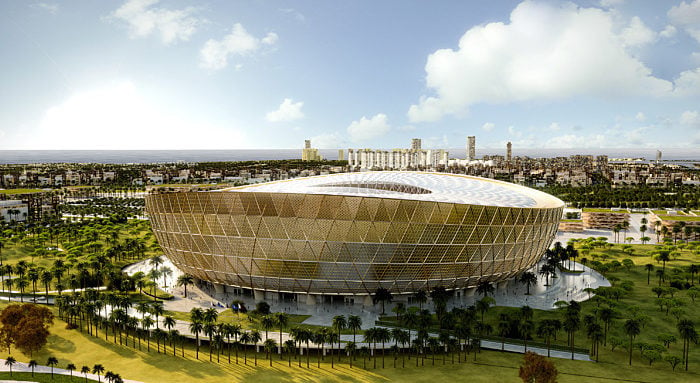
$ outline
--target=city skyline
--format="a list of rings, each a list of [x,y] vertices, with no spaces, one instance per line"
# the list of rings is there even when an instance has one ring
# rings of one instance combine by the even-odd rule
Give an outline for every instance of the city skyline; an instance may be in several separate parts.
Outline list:
[[[413,137],[421,137],[425,148],[464,148],[466,136],[477,136],[477,147],[504,151],[508,141],[516,148],[689,148],[700,144],[700,0],[667,2],[610,0],[594,1],[509,1],[486,5],[476,2],[449,2],[438,5],[423,2],[347,3],[284,2],[228,3],[182,1],[133,0],[100,2],[10,2],[0,5],[4,20],[0,25],[0,52],[6,59],[0,107],[0,149],[203,149],[298,148],[302,137],[311,139],[317,148],[403,147]]]

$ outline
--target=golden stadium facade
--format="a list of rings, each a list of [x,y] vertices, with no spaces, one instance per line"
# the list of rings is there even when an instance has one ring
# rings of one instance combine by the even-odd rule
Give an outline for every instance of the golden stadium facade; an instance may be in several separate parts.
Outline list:
[[[450,288],[474,287],[479,281],[499,281],[507,279],[533,266],[554,238],[564,205],[563,201],[541,192],[513,184],[482,178],[442,173],[404,172],[365,172],[337,174],[278,181],[221,190],[171,193],[151,193],[146,198],[146,206],[156,236],[166,256],[184,272],[206,281],[256,290],[311,294],[371,294],[380,286],[394,293],[407,293],[440,285]]]

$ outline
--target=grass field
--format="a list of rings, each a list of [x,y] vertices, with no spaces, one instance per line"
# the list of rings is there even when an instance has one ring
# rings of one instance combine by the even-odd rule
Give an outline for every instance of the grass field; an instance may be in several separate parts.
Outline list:
[[[84,365],[102,364],[107,370],[120,374],[123,378],[149,382],[229,382],[234,381],[262,383],[267,382],[376,382],[396,381],[417,382],[446,382],[463,381],[468,376],[470,382],[518,382],[517,371],[523,355],[482,350],[475,363],[471,354],[465,362],[452,365],[449,355],[444,366],[440,356],[436,357],[434,367],[429,356],[424,366],[416,367],[414,357],[406,361],[406,367],[401,369],[401,357],[397,362],[397,368],[393,368],[393,357],[387,352],[384,369],[378,359],[378,369],[362,369],[363,360],[359,356],[351,370],[346,358],[332,370],[328,355],[320,369],[316,367],[316,358],[311,356],[311,369],[305,368],[305,356],[302,360],[302,367],[298,368],[296,359],[292,358],[292,368],[288,367],[287,360],[280,360],[278,355],[273,355],[273,366],[269,367],[263,352],[258,355],[258,367],[253,366],[253,352],[248,350],[248,365],[243,364],[243,353],[239,353],[239,364],[235,365],[235,355],[230,365],[223,354],[219,363],[208,361],[208,349],[204,345],[200,351],[199,360],[195,360],[195,352],[191,344],[186,351],[186,358],[180,357],[180,348],[177,357],[172,356],[172,349],[168,346],[168,356],[153,350],[148,354],[144,343],[142,351],[130,347],[117,345],[100,337],[95,337],[73,330],[66,330],[64,321],[56,320],[51,329],[52,334],[46,348],[31,357],[38,361],[45,361],[50,355],[59,359],[59,368],[65,367],[67,363],[74,363],[79,369]],[[552,359],[560,373],[559,382],[604,382],[627,381],[656,382],[696,382],[700,380],[697,366],[690,372],[672,372],[669,366],[649,367],[636,362],[631,368],[616,361],[612,363],[605,356],[600,363]],[[22,362],[27,362],[30,358],[13,349],[12,355]],[[0,309],[7,305],[0,302]]]
[[[38,193],[43,192],[46,190],[38,189],[0,189],[0,194],[15,195],[19,194]]]

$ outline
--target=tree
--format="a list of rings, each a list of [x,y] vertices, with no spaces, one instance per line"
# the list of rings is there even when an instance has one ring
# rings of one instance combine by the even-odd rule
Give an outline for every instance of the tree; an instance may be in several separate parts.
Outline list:
[[[650,280],[650,274],[652,270],[653,272],[654,266],[653,264],[647,264],[646,263],[645,268],[648,274],[648,279],[647,283],[649,286]]]
[[[294,340],[290,339],[286,341],[285,340],[283,349],[288,355],[288,367],[291,367],[291,362],[292,354],[294,354],[296,350],[296,345]]]
[[[526,285],[527,288],[526,295],[530,295],[530,286],[532,285],[536,285],[537,283],[537,277],[534,272],[527,271],[523,273],[522,273],[518,279],[518,281]]]
[[[427,302],[427,297],[428,297],[427,293],[425,289],[420,289],[414,293],[413,298],[419,305],[419,310],[422,310],[422,305]]]
[[[495,289],[491,282],[485,281],[479,281],[477,285],[476,290],[477,294],[481,294],[483,298],[484,297],[495,292]]]
[[[12,366],[17,362],[16,359],[11,356],[8,356],[5,361],[5,365],[9,367],[10,372],[10,376],[12,376]]]
[[[98,377],[98,382],[100,382],[100,374],[104,372],[105,370],[105,368],[100,364],[95,364],[92,369],[92,373],[97,375]]]
[[[73,371],[76,370],[76,365],[72,363],[68,363],[66,367],[66,369],[70,371],[70,376],[72,381],[73,374]]]
[[[28,367],[30,367],[32,371],[31,373],[33,378],[34,375],[34,373],[35,367],[39,364],[36,361],[36,360],[31,359],[28,363]]]
[[[176,281],[177,286],[181,286],[184,287],[184,297],[187,298],[187,287],[193,285],[194,283],[194,279],[191,275],[185,274],[178,276],[177,283]]]
[[[664,357],[664,361],[668,362],[672,368],[673,372],[679,363],[680,365],[683,361],[683,359],[675,355],[668,355]]]
[[[685,363],[685,370],[688,371],[688,364],[689,356],[690,342],[698,343],[698,334],[696,330],[692,321],[687,319],[682,319],[677,324],[677,328],[679,332],[681,339],[683,339],[683,356]]]
[[[353,343],[356,343],[356,331],[361,330],[362,322],[362,318],[356,315],[351,315],[349,316],[348,317],[348,325],[347,323],[348,329],[349,329],[353,331]]]
[[[532,352],[526,352],[524,356],[524,364],[519,369],[519,377],[526,383],[555,383],[558,373],[557,369],[552,362],[541,356]]]
[[[85,378],[85,382],[87,383],[87,374],[91,372],[91,370],[89,366],[84,365],[81,369],[81,373],[83,373]]]
[[[53,323],[53,315],[49,309],[45,307],[32,304],[11,304],[4,309],[0,314],[0,322],[2,326],[0,329],[0,339],[2,343],[8,346],[15,344],[21,351],[30,355],[39,350],[45,345],[50,334],[48,330],[49,326]]]
[[[634,338],[641,333],[641,327],[639,321],[635,319],[628,319],[624,325],[624,331],[627,336],[629,336],[629,365],[633,364],[632,363],[632,347]]]
[[[51,367],[51,374],[53,380],[54,365],[55,367],[58,363],[58,359],[52,356],[50,357],[49,357],[47,361],[47,365]]]
[[[189,328],[190,332],[194,334],[196,338],[196,359],[198,359],[199,347],[200,349],[199,335],[202,331],[203,329],[203,325],[201,321],[197,320],[194,320],[190,322]]]
[[[380,286],[376,290],[373,296],[373,303],[375,304],[380,301],[382,309],[381,315],[385,315],[385,302],[392,302],[393,296],[389,290]]]
[[[345,316],[341,315],[338,315],[333,317],[332,321],[332,325],[335,329],[338,337],[338,341],[339,351],[340,349],[340,335],[348,326],[347,320],[346,320]],[[340,350],[338,353],[338,361],[340,361]],[[333,344],[331,344],[331,347],[333,347]]]
[[[271,352],[277,348],[277,344],[275,340],[273,339],[266,339],[263,345],[266,352],[266,355],[269,360],[269,364],[271,368],[272,365],[272,361]]]

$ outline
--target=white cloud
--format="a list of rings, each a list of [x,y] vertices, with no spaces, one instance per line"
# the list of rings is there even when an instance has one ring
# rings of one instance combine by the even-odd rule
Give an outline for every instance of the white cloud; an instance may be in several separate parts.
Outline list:
[[[97,149],[228,149],[245,147],[245,136],[239,131],[214,125],[204,122],[199,118],[178,114],[176,106],[159,104],[156,97],[148,97],[144,91],[129,81],[115,83],[99,88],[76,93],[59,104],[48,109],[36,129],[27,131],[32,138],[11,143],[17,149],[51,149],[62,150],[91,148]]]
[[[485,131],[489,132],[493,130],[495,128],[495,124],[490,122],[489,122],[482,124],[482,129]]]
[[[635,47],[646,45],[653,42],[657,39],[657,34],[646,26],[639,17],[635,16],[631,19],[630,24],[622,30],[621,36],[624,46]]]
[[[546,141],[544,145],[545,148],[555,148],[562,149],[577,148],[600,147],[605,146],[606,142],[605,136],[601,134],[598,134],[586,136],[581,136],[573,134],[567,134],[565,135],[553,137]]]
[[[268,45],[274,45],[278,40],[278,36],[276,33],[272,32],[269,32],[261,41],[262,43]]]
[[[681,27],[690,35],[700,43],[700,0],[694,0],[687,3],[684,1],[670,9],[667,14],[672,23],[677,26]]]
[[[667,25],[659,34],[661,37],[666,38],[671,38],[675,36],[677,32],[677,28],[672,25]]]
[[[522,132],[518,131],[514,126],[509,126],[507,129],[509,136],[518,138],[522,137]]]
[[[685,126],[696,128],[700,128],[700,113],[697,111],[686,111],[681,114],[680,123]]]
[[[300,101],[295,103],[291,98],[285,98],[277,110],[269,112],[266,116],[266,120],[270,122],[283,122],[292,121],[300,119],[304,117],[304,115],[301,109],[304,103]]]
[[[311,139],[314,147],[321,149],[335,149],[342,148],[345,144],[345,140],[340,133],[335,132],[333,133],[327,133],[314,136]]]
[[[640,112],[638,112],[635,117],[636,120],[640,122],[642,122],[646,120],[646,117],[644,113]]]
[[[421,97],[419,103],[410,107],[408,115],[412,122],[434,121],[447,114],[460,114],[476,103],[501,103],[522,101],[563,99],[580,95],[606,97],[617,95],[666,95],[672,90],[672,83],[652,76],[651,70],[625,50],[626,44],[639,44],[650,39],[637,27],[631,29],[639,33],[628,33],[626,41],[616,30],[613,13],[597,8],[581,8],[569,3],[560,6],[524,1],[513,10],[508,24],[497,22],[473,27],[462,36],[457,49],[440,49],[429,55],[426,65],[426,85],[436,94]]]
[[[554,131],[558,131],[560,130],[560,126],[557,122],[553,122],[548,126],[549,130]]]
[[[193,7],[188,7],[180,9],[169,9],[155,6],[159,3],[159,0],[128,0],[119,8],[110,14],[110,19],[124,22],[128,26],[131,38],[140,38],[147,37],[154,33],[159,34],[161,39],[166,45],[180,41],[188,41],[191,36],[196,32],[197,28],[203,21],[193,15],[198,11]]]
[[[675,85],[673,93],[680,96],[687,96],[700,94],[700,67],[695,69],[682,72],[679,77],[675,81]]]
[[[408,132],[415,131],[416,129],[416,127],[412,125],[404,125],[397,128],[395,128],[399,131],[403,131]]]
[[[648,131],[651,129],[648,127],[641,127],[637,128],[631,129],[626,129],[623,134],[625,140],[624,143],[626,145],[628,144],[641,145],[645,143],[648,137]]]
[[[611,8],[615,7],[624,3],[624,0],[600,0],[600,5],[605,8]]]
[[[42,2],[38,2],[40,3],[33,4],[33,7],[44,10],[52,14],[56,14],[59,10],[59,6],[58,4]]]
[[[210,39],[206,42],[200,53],[200,66],[207,69],[216,70],[225,68],[228,63],[229,56],[236,55],[242,56],[250,54],[258,50],[261,43],[268,45],[274,44],[277,40],[277,35],[271,32],[261,40],[248,33],[240,23],[236,23],[229,34],[225,36],[220,40]]]
[[[350,136],[351,141],[356,142],[365,141],[385,135],[390,129],[387,116],[384,114],[380,113],[368,119],[364,116],[358,121],[354,121],[348,126],[347,130]]]

